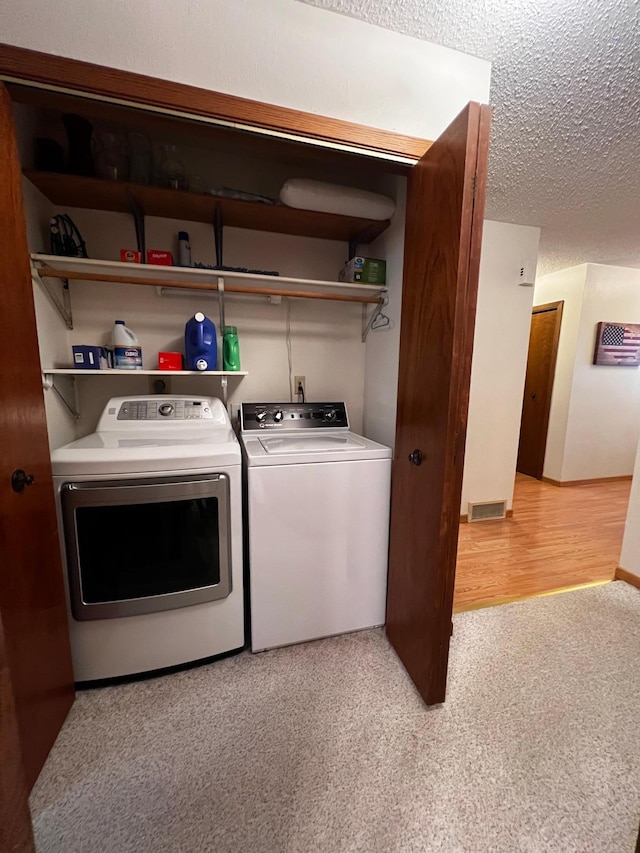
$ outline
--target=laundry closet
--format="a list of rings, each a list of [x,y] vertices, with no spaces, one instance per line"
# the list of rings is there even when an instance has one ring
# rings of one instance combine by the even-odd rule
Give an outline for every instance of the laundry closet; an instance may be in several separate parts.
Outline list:
[[[234,418],[243,401],[295,399],[294,377],[303,376],[307,399],[345,401],[353,430],[394,447],[385,633],[427,704],[445,700],[459,511],[490,124],[490,109],[471,102],[433,143],[168,82],[4,46],[0,51],[0,147],[0,222],[8,244],[0,263],[4,310],[0,324],[0,355],[8,368],[0,378],[6,439],[0,451],[2,515],[11,521],[4,531],[7,558],[21,569],[4,577],[0,603],[23,741],[28,780],[33,781],[73,699],[47,432],[52,449],[92,432],[108,399],[163,390],[178,394],[221,398]],[[34,139],[66,141],[61,116],[75,114],[110,133],[137,134],[173,153],[184,167],[187,189],[135,185],[35,168]],[[396,203],[390,222],[314,213],[242,198],[212,196],[201,190],[226,188],[276,198],[284,181],[298,176],[382,193]],[[239,330],[241,369],[229,375],[155,374],[157,352],[179,350],[185,322],[197,311]],[[115,319],[123,319],[140,339],[145,369],[135,375],[70,373],[72,345],[105,345]],[[120,249],[175,250],[179,231],[189,232],[193,260],[206,268],[173,269],[121,263]],[[68,212],[85,240],[89,259],[48,257],[50,216]],[[387,261],[386,285],[338,284],[339,269],[355,252]],[[384,329],[371,322],[380,307],[389,321]],[[252,269],[251,275],[210,266]]]
[[[47,295],[37,314],[63,561],[75,682],[85,684],[155,672],[240,651],[250,636],[253,651],[384,625],[385,614],[391,454],[389,448],[362,442],[366,340],[383,317],[388,330],[392,321],[383,311],[387,283],[338,282],[338,272],[361,243],[388,230],[391,221],[311,211],[282,204],[281,187],[295,193],[295,177],[321,179],[337,170],[339,180],[383,183],[368,170],[318,165],[299,155],[288,161],[286,142],[265,153],[240,136],[231,150],[223,132],[120,107],[99,105],[48,95],[46,104],[15,104],[15,122],[20,132],[26,216],[33,240],[43,239],[51,222],[50,254],[32,242],[34,284]],[[255,423],[262,435],[280,433],[264,445],[276,454],[263,472],[252,466],[248,472],[247,511],[242,519],[240,452],[216,396],[222,398],[232,419],[243,401],[284,401],[273,414],[263,406]],[[135,334],[132,352],[141,344],[143,369],[119,369],[103,363],[115,317],[124,343]],[[216,319],[211,369],[194,370],[187,345],[206,312]],[[221,336],[230,324],[240,338],[243,370],[225,369]],[[93,370],[68,358],[73,346],[99,356]],[[184,370],[161,370],[161,360],[185,348]],[[299,427],[294,455],[282,455],[282,436]],[[394,214],[395,202],[366,192],[364,207],[378,203]],[[179,239],[190,244],[191,257],[178,267]],[[44,171],[53,150],[65,172]],[[77,440],[59,445],[71,422]],[[346,402],[346,410],[330,408],[320,400]],[[252,228],[225,228],[225,218]],[[122,261],[122,257],[147,258],[147,263]],[[311,427],[322,430],[323,438],[311,436]],[[296,445],[312,448],[305,458]],[[243,560],[242,527],[247,541]]]

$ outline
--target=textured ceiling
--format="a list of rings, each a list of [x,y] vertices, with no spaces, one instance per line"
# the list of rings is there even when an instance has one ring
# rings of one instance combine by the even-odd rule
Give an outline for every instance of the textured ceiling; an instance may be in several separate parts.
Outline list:
[[[640,267],[640,0],[447,0],[303,0],[301,1],[492,61],[491,102],[494,108],[487,217],[502,221],[542,226],[539,274],[589,261]]]

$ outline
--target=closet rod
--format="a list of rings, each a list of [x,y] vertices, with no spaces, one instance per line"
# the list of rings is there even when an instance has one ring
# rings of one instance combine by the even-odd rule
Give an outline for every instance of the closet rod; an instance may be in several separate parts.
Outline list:
[[[110,283],[121,283],[147,286],[209,291],[218,291],[217,283],[184,282],[172,279],[152,278],[135,278],[119,275],[63,270],[48,268],[38,268],[37,272],[41,278],[61,278]],[[381,301],[380,297],[371,295],[367,296],[286,290],[277,288],[254,287],[233,284],[225,282],[225,292],[249,293],[270,296],[278,296],[376,304]],[[220,270],[218,275],[224,279],[224,271]],[[217,271],[211,271],[215,275]]]

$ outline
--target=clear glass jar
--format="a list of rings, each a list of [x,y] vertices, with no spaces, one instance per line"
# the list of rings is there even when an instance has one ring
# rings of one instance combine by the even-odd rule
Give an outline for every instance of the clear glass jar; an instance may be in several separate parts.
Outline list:
[[[173,189],[184,189],[186,185],[185,167],[178,157],[176,146],[171,144],[164,144],[160,146],[160,156],[157,175],[157,183],[161,186]]]
[[[123,134],[110,131],[100,131],[93,137],[94,163],[97,176],[104,179],[116,181],[127,181],[129,176],[129,159],[126,139]]]
[[[151,143],[149,139],[145,134],[138,132],[129,132],[128,137],[130,156],[130,181],[135,184],[142,185],[147,185],[151,183],[153,171],[153,155]]]
[[[189,192],[196,193],[204,193],[205,189],[204,186],[204,182],[202,176],[192,174],[188,176],[187,184]]]

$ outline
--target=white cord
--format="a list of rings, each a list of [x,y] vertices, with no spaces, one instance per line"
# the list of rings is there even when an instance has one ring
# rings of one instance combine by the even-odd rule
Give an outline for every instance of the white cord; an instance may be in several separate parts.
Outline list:
[[[293,402],[293,385],[292,362],[291,337],[291,302],[290,298],[286,298],[286,342],[288,363],[289,379],[289,390],[290,402]]]

